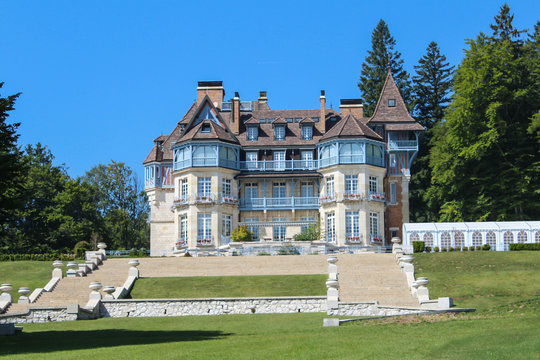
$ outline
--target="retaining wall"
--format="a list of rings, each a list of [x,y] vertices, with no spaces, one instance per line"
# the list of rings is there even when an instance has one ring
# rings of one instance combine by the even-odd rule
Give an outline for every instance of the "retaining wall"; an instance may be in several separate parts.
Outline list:
[[[339,303],[337,309],[329,309],[327,314],[331,316],[386,316],[403,315],[424,314],[428,314],[434,312],[434,310],[415,308],[410,308],[386,306],[382,306],[375,303]]]

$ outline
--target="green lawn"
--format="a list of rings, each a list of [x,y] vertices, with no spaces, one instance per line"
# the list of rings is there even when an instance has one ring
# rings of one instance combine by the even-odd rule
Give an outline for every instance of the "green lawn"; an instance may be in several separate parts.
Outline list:
[[[138,279],[131,293],[132,298],[136,299],[153,298],[195,298],[218,297],[254,297],[277,296],[317,296],[326,294],[325,282],[328,275],[288,275],[286,276],[237,276],[215,277],[175,277],[153,278],[142,278]]]
[[[6,262],[0,262],[0,283],[8,283],[13,285],[14,289],[11,293],[14,299],[18,299],[18,294],[17,292],[20,287],[29,287],[32,291],[36,288],[41,288],[45,286],[51,278],[53,269],[52,262],[48,261],[8,261]]]
[[[540,296],[540,251],[497,252],[491,251],[484,251],[480,252],[457,252],[422,254],[414,254],[416,276],[427,276],[430,282],[428,286],[431,298],[449,296],[453,298],[457,306],[464,307],[474,307],[481,311],[492,309],[498,306],[525,300]]]

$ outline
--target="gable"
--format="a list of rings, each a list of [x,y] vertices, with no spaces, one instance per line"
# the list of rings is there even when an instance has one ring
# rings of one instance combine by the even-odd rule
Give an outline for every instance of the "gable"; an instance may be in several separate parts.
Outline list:
[[[196,116],[194,122],[193,121],[193,126],[197,125],[203,121],[205,120],[209,120],[213,122],[223,128],[224,127],[218,119],[217,114],[213,108],[214,107],[210,107],[209,103],[206,103]]]

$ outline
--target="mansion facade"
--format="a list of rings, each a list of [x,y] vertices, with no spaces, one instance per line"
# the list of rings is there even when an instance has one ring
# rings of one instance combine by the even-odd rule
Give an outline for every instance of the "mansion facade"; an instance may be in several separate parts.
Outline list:
[[[226,102],[222,81],[203,81],[198,83],[197,98],[169,135],[162,135],[155,139],[153,148],[145,160],[145,189],[151,206],[151,255],[157,256],[187,249],[215,249],[229,245],[233,229],[245,224],[253,235],[254,241],[271,243],[289,241],[306,227],[318,222],[322,235],[321,242],[336,245],[378,246],[389,245],[392,236],[401,236],[402,225],[409,221],[408,192],[411,165],[418,151],[418,137],[424,129],[409,114],[393,78],[389,71],[373,116],[365,119],[361,102],[357,99],[342,99],[339,112],[326,107],[325,91],[321,91],[319,108],[304,110],[271,110],[265,91],[261,91],[257,101],[241,101],[238,93]]]

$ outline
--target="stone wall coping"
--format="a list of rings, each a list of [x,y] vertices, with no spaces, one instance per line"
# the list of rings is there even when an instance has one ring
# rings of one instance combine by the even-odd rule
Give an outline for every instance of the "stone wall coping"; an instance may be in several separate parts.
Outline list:
[[[102,299],[101,302],[105,304],[108,303],[128,303],[151,302],[183,302],[204,301],[208,302],[215,301],[243,301],[266,300],[326,300],[326,296],[287,296],[285,297],[251,297],[229,298],[199,298],[161,299]]]
[[[408,307],[397,306],[383,305],[378,304],[378,302],[350,302],[346,303],[344,302],[340,302],[339,305],[340,306],[362,305],[375,305],[379,308],[390,309],[413,310],[419,310],[423,311],[428,310],[424,308]]]

